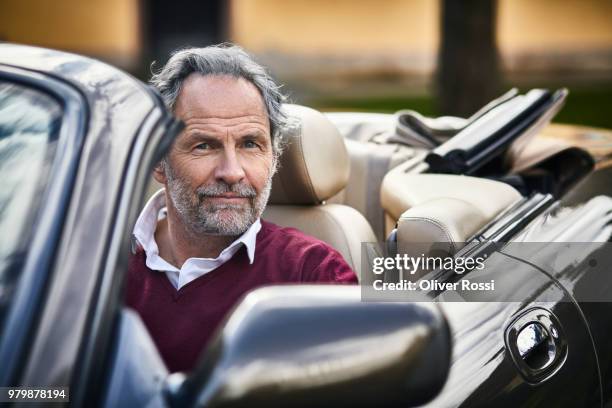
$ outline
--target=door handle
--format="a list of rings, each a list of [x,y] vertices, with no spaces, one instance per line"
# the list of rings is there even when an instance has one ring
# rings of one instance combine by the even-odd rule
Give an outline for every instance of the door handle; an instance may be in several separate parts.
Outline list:
[[[516,367],[526,381],[532,384],[544,381],[552,376],[561,368],[567,357],[567,345],[561,324],[553,313],[543,308],[532,308],[522,313],[507,326],[505,333],[505,345]]]

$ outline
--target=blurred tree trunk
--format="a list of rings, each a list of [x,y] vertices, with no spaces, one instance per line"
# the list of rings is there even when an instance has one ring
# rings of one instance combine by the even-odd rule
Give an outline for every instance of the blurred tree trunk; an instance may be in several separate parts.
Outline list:
[[[222,42],[228,39],[227,27],[228,9],[227,2],[223,0],[177,0],[173,1],[161,0],[140,0],[142,17],[141,17],[145,67],[149,72],[151,61],[157,61],[158,68],[164,64],[176,49],[191,46],[201,47]]]
[[[500,90],[500,74],[498,54],[496,43],[496,28],[497,0],[441,0],[441,41],[438,58],[437,91],[440,114],[468,117],[489,101],[497,96]]]

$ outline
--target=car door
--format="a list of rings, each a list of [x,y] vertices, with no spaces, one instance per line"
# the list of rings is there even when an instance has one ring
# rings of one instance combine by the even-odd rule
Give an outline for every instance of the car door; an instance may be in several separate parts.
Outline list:
[[[487,292],[462,290],[437,292],[435,295],[445,311],[454,336],[453,361],[449,378],[442,392],[428,406],[602,406],[602,396],[600,368],[588,324],[572,293],[550,274],[510,250],[515,243],[496,242],[494,251],[489,253],[484,270],[473,270],[459,276],[455,274],[437,275],[437,279],[449,282],[488,282],[495,280],[496,290]],[[537,243],[528,243],[530,249]],[[547,216],[545,211],[539,218]],[[485,248],[483,243],[477,246]],[[479,252],[472,252],[473,257]]]
[[[602,195],[588,198],[570,206],[560,206],[553,208],[526,228],[504,251],[507,254],[523,260],[542,273],[548,275],[561,285],[578,306],[587,323],[592,342],[596,350],[601,376],[603,401],[606,405],[612,398],[612,348],[609,344],[609,334],[612,330],[612,278],[608,270],[612,262],[612,198]]]
[[[579,309],[565,290],[535,268],[499,253],[497,260],[505,265],[497,269],[527,283],[516,288],[516,292],[508,294],[508,299],[471,299],[464,294],[464,301],[442,300],[441,304],[453,332],[453,360],[448,381],[440,395],[428,405],[433,407],[440,406],[601,406],[601,392],[598,365],[587,326]],[[552,326],[543,325],[550,334],[554,329],[560,340],[547,342],[552,336],[546,337],[543,343],[530,345],[524,350],[532,353],[522,355],[517,336],[512,337],[512,331],[524,331],[523,336],[529,336],[529,324],[540,324],[544,318],[554,322]],[[462,279],[470,279],[469,274]]]

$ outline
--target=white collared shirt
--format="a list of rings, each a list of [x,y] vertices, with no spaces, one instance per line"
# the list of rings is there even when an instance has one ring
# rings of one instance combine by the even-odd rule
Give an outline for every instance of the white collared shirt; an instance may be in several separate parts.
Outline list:
[[[158,221],[166,217],[167,213],[165,198],[165,189],[160,189],[149,200],[140,214],[136,222],[133,233],[134,237],[146,253],[146,266],[151,270],[164,272],[170,281],[177,290],[197,278],[219,267],[232,258],[243,244],[246,248],[250,263],[254,263],[256,236],[261,228],[260,218],[256,220],[245,233],[240,236],[221,252],[217,258],[190,258],[186,260],[180,270],[159,256],[159,249],[154,236]]]

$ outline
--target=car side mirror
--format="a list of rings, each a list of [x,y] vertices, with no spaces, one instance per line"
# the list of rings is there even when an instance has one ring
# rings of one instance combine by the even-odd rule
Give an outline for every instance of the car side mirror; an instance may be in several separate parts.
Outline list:
[[[253,291],[239,304],[202,357],[198,367],[191,375],[174,374],[169,377],[166,395],[169,405],[175,407],[251,407],[398,406],[406,407],[423,404],[436,396],[446,381],[451,359],[451,339],[448,325],[439,308],[433,302],[405,303],[367,303],[361,301],[360,288],[356,286],[319,285],[315,286],[287,286],[263,288]]]

